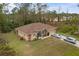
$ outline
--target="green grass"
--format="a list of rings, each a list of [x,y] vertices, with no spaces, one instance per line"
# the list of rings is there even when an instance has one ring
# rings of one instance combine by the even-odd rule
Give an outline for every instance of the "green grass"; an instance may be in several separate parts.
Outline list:
[[[55,56],[59,55],[57,56],[63,55],[61,56],[66,55],[70,56],[74,55],[72,56],[78,55],[79,57],[79,48],[76,47],[68,44],[58,39],[50,38],[49,38],[42,40],[32,41],[30,42],[26,41],[22,40],[24,41],[20,40],[19,39],[15,33],[11,32],[9,33],[3,34],[3,37],[9,41],[9,45],[16,50],[18,54],[16,55],[38,55],[47,56],[45,55],[50,56],[48,55],[52,56],[56,55]]]

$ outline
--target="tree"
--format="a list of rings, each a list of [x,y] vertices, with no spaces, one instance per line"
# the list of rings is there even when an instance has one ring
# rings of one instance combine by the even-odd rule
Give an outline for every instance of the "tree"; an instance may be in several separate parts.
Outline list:
[[[0,56],[11,56],[16,55],[16,51],[8,45],[8,44],[7,40],[6,40],[2,38],[0,38]]]
[[[0,32],[2,28],[3,23],[2,25],[2,23],[5,17],[4,18],[3,10],[3,6],[5,5],[1,4],[0,5]]]
[[[8,13],[10,13],[8,7],[9,4],[1,4],[0,7],[0,11],[1,9],[0,14],[0,28],[1,32],[8,32],[12,30],[13,30],[15,25],[14,24],[10,18],[10,14]],[[6,12],[6,10],[7,10],[9,12]],[[5,7],[7,6],[7,9]]]
[[[14,21],[17,23],[18,23],[19,26],[29,23],[26,21],[29,21],[29,11],[30,3],[18,3],[14,5],[16,5],[16,7],[11,11],[13,11],[13,15],[15,19]],[[15,13],[15,14],[14,15],[14,13]]]
[[[41,11],[45,11],[47,7],[47,4],[38,3],[36,4],[37,6],[37,12],[39,21],[42,22],[43,18],[42,20],[42,15],[45,16],[42,14],[45,14]]]

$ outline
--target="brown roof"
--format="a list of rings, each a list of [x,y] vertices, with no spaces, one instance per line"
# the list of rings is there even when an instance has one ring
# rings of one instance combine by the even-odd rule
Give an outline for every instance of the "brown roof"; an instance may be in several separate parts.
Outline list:
[[[54,31],[55,27],[51,26],[47,24],[39,23],[34,23],[26,25],[16,28],[16,30],[24,31],[23,32],[28,34],[31,33],[32,33],[43,30],[44,29],[46,29],[48,31]]]

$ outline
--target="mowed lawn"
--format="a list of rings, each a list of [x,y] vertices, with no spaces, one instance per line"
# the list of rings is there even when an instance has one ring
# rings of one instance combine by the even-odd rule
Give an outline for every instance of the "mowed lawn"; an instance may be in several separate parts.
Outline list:
[[[33,56],[31,55],[38,56],[36,55],[41,56],[61,56],[66,55],[70,56],[74,55],[72,56],[78,55],[79,57],[79,48],[76,47],[68,44],[58,39],[53,38],[49,38],[42,40],[33,41],[29,42],[28,41],[20,40],[14,32],[10,32],[10,33],[3,34],[3,37],[9,41],[9,45],[17,51],[17,55],[24,55],[25,56],[26,55]]]

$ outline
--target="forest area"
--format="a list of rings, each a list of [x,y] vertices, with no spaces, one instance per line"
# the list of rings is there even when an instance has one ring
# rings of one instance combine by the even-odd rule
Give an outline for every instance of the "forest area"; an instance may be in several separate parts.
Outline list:
[[[70,24],[75,23],[73,24],[78,24],[78,19],[79,15],[78,14],[74,14],[68,13],[68,11],[67,9],[67,13],[61,12],[63,13],[58,13],[56,12],[58,11],[54,10],[51,11],[46,8],[50,7],[46,4],[44,3],[35,3],[37,4],[29,3],[16,3],[12,4],[15,5],[14,9],[13,7],[11,11],[10,8],[11,7],[9,3],[2,3],[4,4],[0,4],[0,32],[6,33],[7,32],[11,31],[17,27],[31,23],[37,22],[48,23],[52,25],[55,24],[56,26],[56,24],[60,25],[58,24],[59,22],[61,26],[61,20],[63,24],[65,22],[66,24],[66,22]],[[59,11],[61,11],[60,7],[59,6]],[[55,20],[56,18],[56,22]],[[70,20],[71,19],[73,20]]]
[[[0,34],[1,36],[3,32],[3,34],[13,31],[14,31],[15,28],[25,25],[32,23],[40,22],[43,23],[48,24],[54,26],[58,27],[57,28],[57,30],[56,28],[57,32],[63,33],[67,33],[71,35],[73,35],[78,34],[79,37],[79,15],[79,14],[73,13],[68,13],[68,11],[67,9],[67,13],[61,12],[62,13],[57,13],[57,11],[55,10],[51,10],[53,11],[48,10],[48,6],[49,7],[46,3],[15,3],[12,5],[16,6],[10,10],[10,6],[11,7],[9,3],[2,3],[4,4],[0,4]],[[9,46],[7,41],[4,39],[2,38],[4,37],[0,37],[0,55],[16,55],[17,53],[14,49]],[[60,7],[59,10],[60,11],[61,11]],[[56,22],[55,20],[56,18]]]

